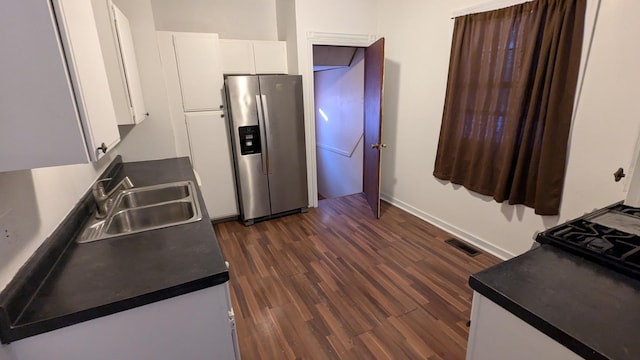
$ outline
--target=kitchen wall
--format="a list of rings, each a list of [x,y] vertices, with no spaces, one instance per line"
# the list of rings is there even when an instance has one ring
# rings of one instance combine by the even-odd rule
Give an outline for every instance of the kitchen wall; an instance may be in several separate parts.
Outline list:
[[[43,168],[0,173],[0,290],[6,286],[18,270],[51,233],[74,206],[80,197],[88,191],[92,184],[116,155],[113,151],[96,163]]]
[[[290,74],[299,74],[297,60],[297,30],[296,19],[295,0],[276,0],[277,36],[279,41],[286,41],[287,45],[287,55],[288,69]]]
[[[202,32],[218,33],[221,38],[232,39],[277,40],[276,0],[152,0],[153,10],[157,30],[169,31]]]
[[[358,49],[350,66],[330,70],[318,71],[314,73],[316,120],[316,144],[318,193],[327,198],[338,197],[362,192],[363,186],[363,140],[364,118],[364,49]]]
[[[632,0],[602,1],[593,39],[592,47],[576,112],[571,135],[564,196],[559,217],[539,217],[530,208],[499,204],[488,197],[473,193],[462,187],[436,180],[432,174],[440,127],[446,83],[453,25],[452,12],[486,2],[478,0],[433,1],[407,0],[400,5],[392,0],[379,0],[378,33],[386,36],[386,58],[384,120],[384,140],[389,146],[383,157],[382,193],[385,198],[423,218],[433,222],[504,257],[522,253],[531,246],[534,232],[625,198],[625,181],[614,183],[612,173],[619,167],[629,169],[639,128],[636,110],[640,73],[635,64],[640,63],[640,48],[631,45],[640,42],[636,16],[640,11],[640,2]],[[593,18],[598,1],[589,0],[589,17]]]

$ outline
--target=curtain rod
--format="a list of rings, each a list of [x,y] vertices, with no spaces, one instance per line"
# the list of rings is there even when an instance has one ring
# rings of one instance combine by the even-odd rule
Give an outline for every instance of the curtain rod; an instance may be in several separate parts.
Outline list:
[[[457,17],[468,15],[474,13],[489,11],[520,4],[533,1],[534,0],[493,0],[481,3],[465,8],[456,10],[451,13],[451,19],[455,19]]]

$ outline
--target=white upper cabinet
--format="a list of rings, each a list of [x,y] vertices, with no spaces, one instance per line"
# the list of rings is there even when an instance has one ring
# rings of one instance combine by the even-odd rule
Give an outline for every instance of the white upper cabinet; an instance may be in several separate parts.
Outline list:
[[[248,40],[241,40],[219,39],[222,62],[222,72],[225,74],[255,74],[255,66],[252,42]]]
[[[223,77],[222,77],[219,53],[218,34],[180,33],[173,36],[184,112],[220,110],[223,104],[222,99]]]
[[[255,70],[257,74],[287,74],[288,70],[287,61],[287,57],[286,42],[282,41],[253,41],[253,46],[255,66]]]
[[[66,0],[45,1],[37,0],[16,0],[4,5],[0,15],[0,46],[4,54],[0,71],[0,157],[0,171],[7,171],[87,162],[96,160],[118,143],[120,139],[92,5],[89,1]]]
[[[111,4],[115,28],[116,38],[122,66],[122,72],[124,75],[125,90],[131,115],[125,119],[118,119],[118,123],[122,125],[127,125],[138,124],[148,116],[144,102],[141,83],[138,68],[131,28],[127,17],[115,5]]]
[[[85,134],[90,160],[96,160],[119,142],[120,138],[103,57],[101,48],[92,4],[88,1],[66,0],[56,0],[54,5],[59,26],[62,25],[60,31],[79,111]]]
[[[227,39],[220,39],[220,48],[222,59],[222,72],[225,74],[284,74],[288,73],[287,57],[286,50],[286,42],[282,41],[235,40]]]

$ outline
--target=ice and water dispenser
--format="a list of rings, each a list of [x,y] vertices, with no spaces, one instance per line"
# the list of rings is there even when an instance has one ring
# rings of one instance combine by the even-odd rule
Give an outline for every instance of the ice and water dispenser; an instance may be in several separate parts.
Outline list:
[[[243,126],[238,128],[239,134],[241,151],[241,155],[257,154],[261,152],[261,142],[260,135],[259,126],[255,125],[256,126]]]

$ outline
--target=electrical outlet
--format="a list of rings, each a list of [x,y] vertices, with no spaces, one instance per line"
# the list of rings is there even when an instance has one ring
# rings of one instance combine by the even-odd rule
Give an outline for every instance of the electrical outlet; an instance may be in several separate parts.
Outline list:
[[[10,237],[9,230],[3,223],[0,223],[0,238],[8,238]]]
[[[13,242],[17,239],[15,239],[15,235],[8,227],[5,223],[0,223],[0,243],[4,243]]]

